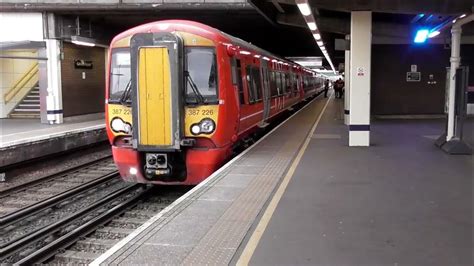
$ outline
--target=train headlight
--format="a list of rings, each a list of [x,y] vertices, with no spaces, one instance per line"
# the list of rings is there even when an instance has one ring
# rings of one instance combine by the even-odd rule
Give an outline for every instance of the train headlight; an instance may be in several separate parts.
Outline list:
[[[120,133],[131,134],[132,132],[132,125],[124,121],[121,118],[117,117],[116,117],[112,119],[110,124],[111,128],[114,132]]]
[[[215,129],[215,122],[211,119],[203,119],[200,123],[200,128],[202,133],[208,133],[206,134],[212,133]]]
[[[191,133],[195,135],[202,134],[210,134],[214,131],[216,127],[215,123],[212,119],[206,118],[197,123],[192,125],[190,129]]]
[[[199,125],[198,124],[194,124],[196,125],[191,126],[191,133],[195,135],[199,135],[197,134],[201,133],[201,130]]]

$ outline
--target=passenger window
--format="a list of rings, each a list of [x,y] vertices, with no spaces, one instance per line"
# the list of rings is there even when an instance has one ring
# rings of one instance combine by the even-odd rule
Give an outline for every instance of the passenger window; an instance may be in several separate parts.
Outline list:
[[[298,94],[298,90],[296,88],[296,79],[295,74],[291,73],[291,88],[293,92],[293,95],[296,96]]]
[[[246,76],[248,92],[248,97],[249,103],[254,103],[255,100],[254,89],[252,74],[252,69],[250,65],[246,66]]]
[[[242,81],[242,75],[241,62],[238,58],[235,63],[235,71],[233,71],[234,75],[233,74],[234,84],[238,86],[238,91],[240,104],[245,104],[244,93]]]
[[[276,73],[272,71],[271,73],[270,80],[271,92],[271,96],[273,97],[278,95],[278,92],[276,78]]]
[[[282,94],[286,94],[287,90],[287,80],[286,75],[285,73],[281,73],[282,85]]]
[[[276,81],[277,91],[277,95],[280,95],[282,93],[281,78],[281,74],[279,72],[275,72],[276,76]]]
[[[290,74],[286,74],[287,81],[286,85],[287,83],[287,94],[291,94],[292,93],[291,82],[291,78]]]
[[[247,69],[247,81],[249,93],[249,103],[253,103],[262,99],[261,77],[259,68],[250,66],[247,66],[246,71]]]
[[[253,81],[254,87],[255,93],[254,91],[255,100],[258,101],[262,99],[262,93],[261,80],[260,69],[256,67],[253,67]]]

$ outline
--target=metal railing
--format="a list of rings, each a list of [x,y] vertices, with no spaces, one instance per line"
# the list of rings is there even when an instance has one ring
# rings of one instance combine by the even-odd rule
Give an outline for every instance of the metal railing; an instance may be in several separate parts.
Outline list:
[[[39,70],[38,63],[36,63],[32,65],[32,66],[4,95],[4,99],[5,103],[9,103],[15,96],[25,88],[30,81],[34,78],[35,80],[34,84],[35,84],[39,81],[39,77],[38,74]],[[35,86],[31,86],[30,90]]]

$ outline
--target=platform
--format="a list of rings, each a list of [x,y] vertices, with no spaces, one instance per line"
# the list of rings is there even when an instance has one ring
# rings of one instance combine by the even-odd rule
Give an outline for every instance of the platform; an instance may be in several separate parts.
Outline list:
[[[313,265],[418,265],[472,265],[472,184],[473,156],[450,156],[437,149],[433,143],[443,128],[443,120],[423,120],[407,121],[393,120],[375,121],[372,127],[372,148],[347,147],[347,127],[343,125],[343,109],[341,100],[319,98],[315,100],[248,150],[231,161],[209,178],[151,219],[92,263],[92,265],[192,264],[223,265],[227,264],[280,265],[308,264]]]
[[[98,119],[94,118],[93,120],[87,119],[77,120],[54,125],[42,124],[36,119],[0,119],[0,167],[55,153],[64,151],[106,140],[105,122],[103,118]]]

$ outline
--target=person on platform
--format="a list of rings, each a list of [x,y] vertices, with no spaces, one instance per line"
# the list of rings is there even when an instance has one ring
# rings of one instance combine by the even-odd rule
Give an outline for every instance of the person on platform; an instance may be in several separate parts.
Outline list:
[[[340,78],[334,82],[335,98],[342,98],[344,83],[344,81]]]
[[[339,96],[339,79],[335,81],[334,82],[333,86],[335,94],[335,98],[338,98]]]
[[[340,98],[342,99],[344,95],[345,89],[345,83],[343,79],[339,79],[342,81],[340,81],[341,85],[340,92]]]
[[[324,97],[327,98],[327,94],[329,89],[329,79],[326,79],[324,83]]]

